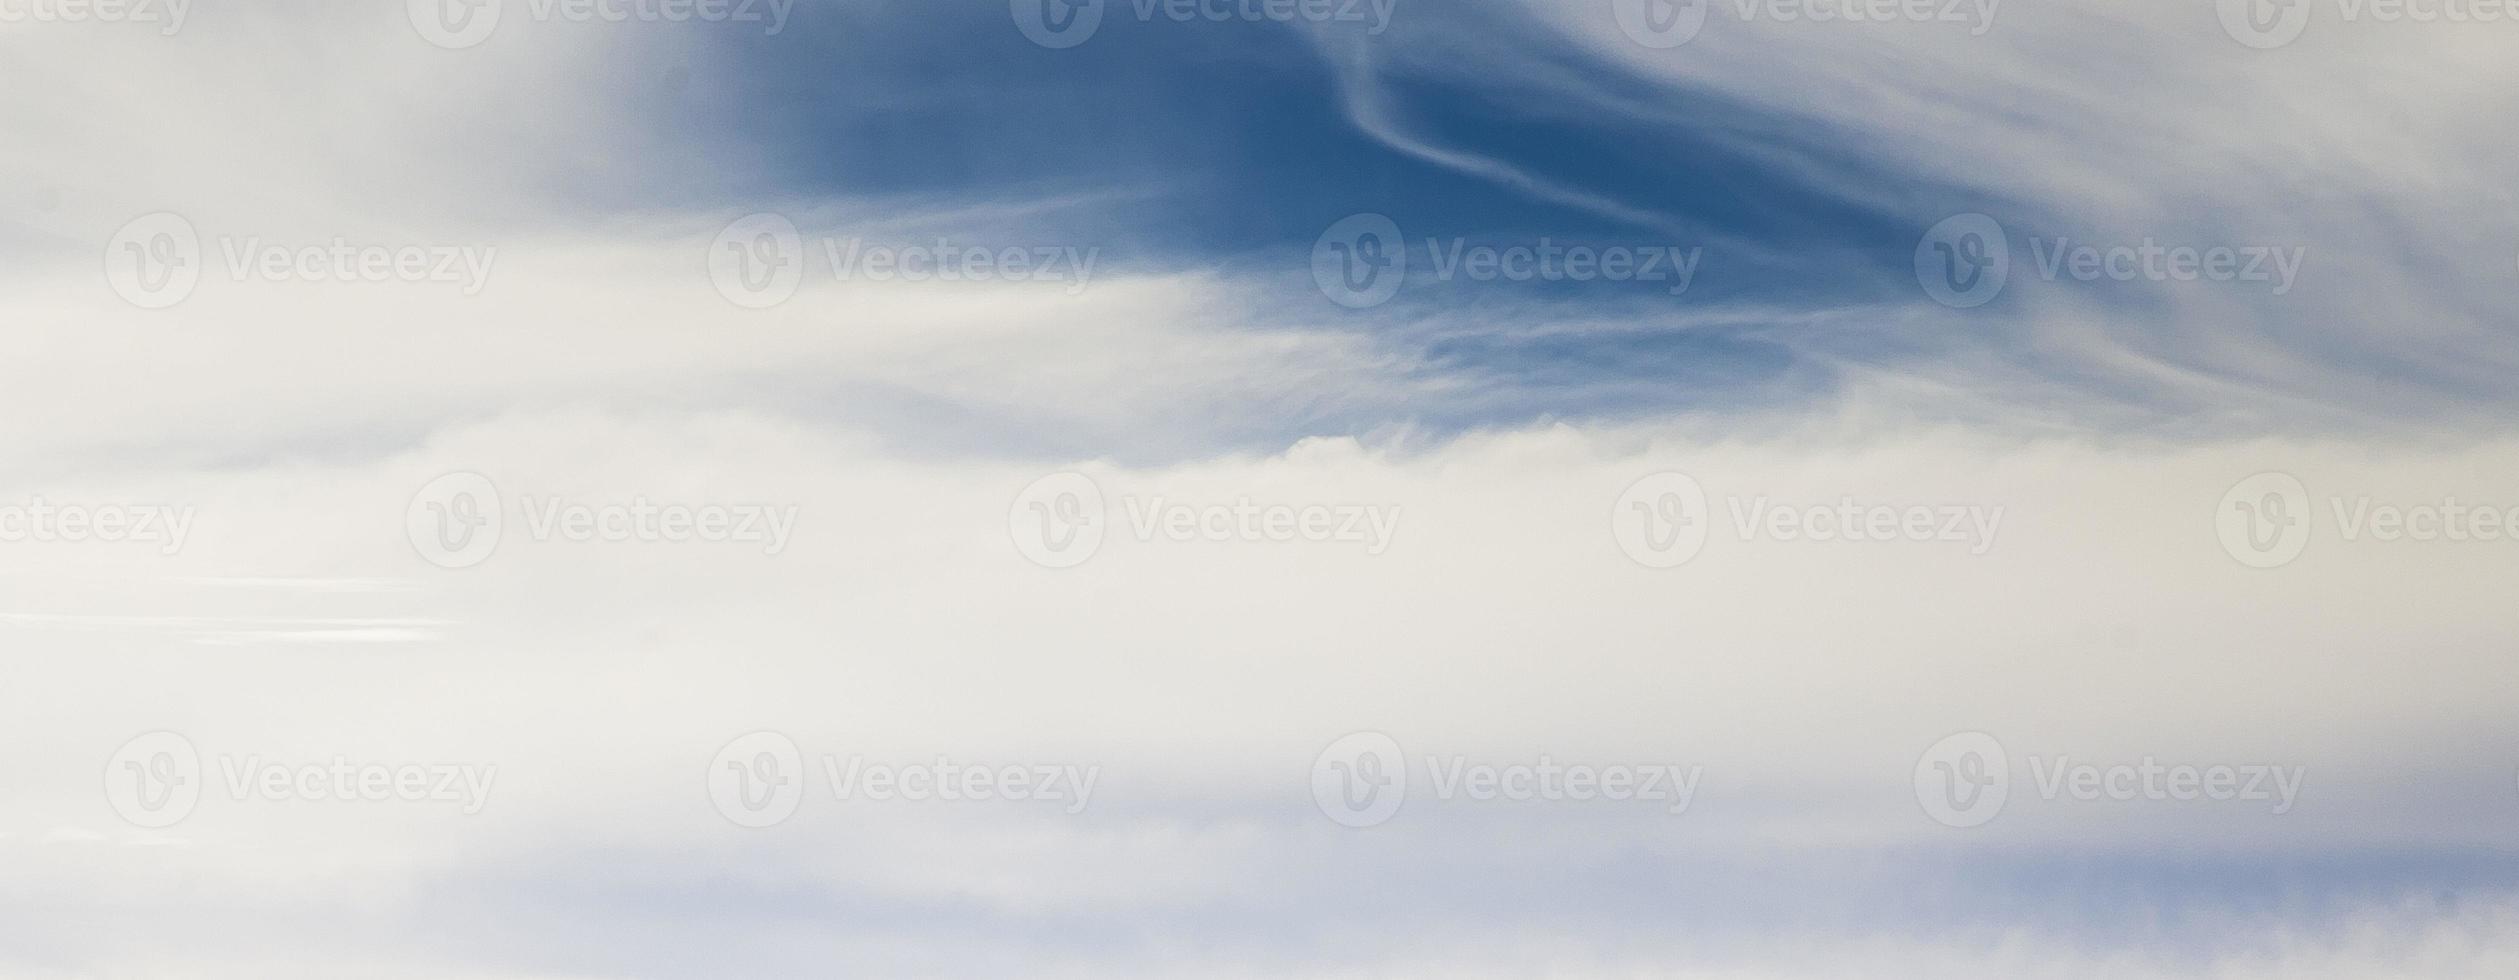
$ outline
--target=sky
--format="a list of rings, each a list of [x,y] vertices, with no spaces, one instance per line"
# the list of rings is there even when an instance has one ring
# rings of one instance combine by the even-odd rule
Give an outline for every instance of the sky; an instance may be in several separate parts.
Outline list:
[[[2519,10],[2468,0],[1487,0],[406,0],[0,0],[0,810],[0,977],[698,978],[723,976],[2501,978],[2519,970],[2519,744],[2511,737],[2519,550]]]

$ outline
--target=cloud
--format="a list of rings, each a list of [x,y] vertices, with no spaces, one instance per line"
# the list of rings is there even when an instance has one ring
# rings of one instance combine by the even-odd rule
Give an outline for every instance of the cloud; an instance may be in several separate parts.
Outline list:
[[[0,25],[0,337],[0,629],[13,666],[0,690],[0,916],[37,926],[0,942],[0,973],[539,977],[902,974],[2506,976],[2514,956],[2508,591],[2519,455],[2508,436],[2509,161],[2507,36],[2408,25],[2323,23],[2287,49],[2244,49],[2198,7],[2001,8],[1992,27],[1744,22],[1731,3],[1677,50],[1634,44],[1605,4],[1403,7],[1386,32],[1112,17],[1087,46],[1042,50],[995,12],[801,8],[788,28],[512,19],[473,49],[431,47],[396,8],[206,10],[171,38],[95,25]],[[1310,281],[1314,238],[1356,212],[1388,213],[1411,245],[1705,247],[1687,292],[1461,278],[1415,267],[1389,303],[1351,311]],[[835,799],[823,761],[1094,769],[1092,801]],[[2044,249],[2145,242],[2307,249],[2295,289],[2044,272]],[[1702,769],[1688,806],[1480,798],[1437,788],[1437,772],[1563,766]],[[1960,211],[1987,212],[2011,237],[2011,285],[1979,308],[1937,303],[1916,278],[1917,239]],[[1343,828],[1319,800],[1323,747],[1362,731],[1398,744],[1411,795],[1383,826]],[[1071,253],[1069,279],[919,279],[833,264],[857,247]],[[792,740],[802,801],[775,827],[736,827],[711,779],[771,772],[725,749],[757,731]],[[1974,731],[2000,744],[2007,799],[1982,827],[1937,819],[1935,786],[1938,743]],[[117,233],[151,212],[176,213],[199,241],[180,297],[118,278]],[[485,775],[486,806],[323,796],[335,767]],[[2162,769],[2290,772],[2284,798],[2165,799]],[[89,512],[151,506],[195,514],[180,546],[99,531]],[[168,828],[120,797],[172,771],[202,796]],[[764,288],[721,263],[761,244],[759,212],[795,229]],[[490,485],[487,512],[430,494],[451,473]],[[457,258],[461,284],[395,270],[402,253]],[[758,513],[795,515],[774,548],[738,529]],[[452,568],[458,533],[497,542]]]

